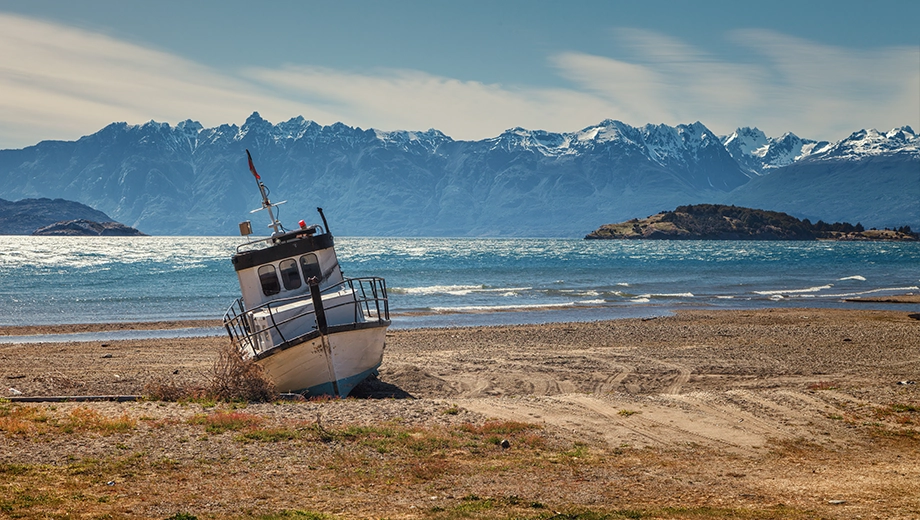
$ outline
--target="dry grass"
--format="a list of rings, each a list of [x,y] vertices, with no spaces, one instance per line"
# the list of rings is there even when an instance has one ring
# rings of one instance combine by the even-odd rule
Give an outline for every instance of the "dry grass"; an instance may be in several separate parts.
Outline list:
[[[412,490],[441,497],[444,489],[473,475],[502,479],[523,469],[570,479],[573,465],[558,462],[570,459],[571,445],[561,444],[536,425],[512,421],[491,421],[447,427],[406,426],[397,422],[324,426],[318,421],[283,421],[231,407],[198,413],[184,421],[131,420],[121,417],[108,421],[82,406],[66,413],[38,406],[4,403],[5,417],[17,417],[21,426],[4,432],[26,442],[41,442],[40,425],[55,424],[70,432],[72,442],[83,442],[85,436],[118,433],[117,450],[105,456],[73,459],[62,464],[0,463],[0,514],[16,517],[57,517],[62,511],[79,511],[90,516],[155,516],[151,504],[173,504],[175,514],[204,518],[223,517],[258,518],[322,518],[319,514],[295,505],[311,504],[319,509],[316,497],[338,495],[339,508],[353,500],[363,508],[369,496],[394,497]],[[543,518],[547,509],[537,500],[512,494],[480,497],[471,491],[462,497],[429,505],[425,514],[440,518],[474,518],[511,514]],[[180,438],[189,453],[163,452],[141,448],[150,434]],[[215,511],[209,504],[224,495],[230,490],[235,501]],[[288,475],[274,470],[281,459],[290,466]],[[266,503],[264,489],[273,489],[273,498]],[[480,485],[460,485],[480,490]]]
[[[35,407],[16,405],[0,400],[0,431],[15,436],[28,438],[38,436],[53,434],[95,433],[105,435],[128,432],[136,427],[137,421],[126,414],[116,417],[107,417],[90,408],[78,407],[72,410],[66,415],[62,417],[49,415],[48,410]]]
[[[61,465],[22,463],[0,464],[0,515],[16,518],[67,518],[70,511],[91,518],[343,518],[391,517],[452,519],[487,518],[563,519],[676,518],[811,518],[813,514],[795,507],[761,504],[752,509],[737,503],[720,507],[684,500],[682,506],[668,506],[694,487],[657,474],[662,468],[683,469],[687,463],[680,455],[651,450],[621,450],[617,455],[559,441],[535,425],[498,421],[454,427],[407,427],[397,424],[324,427],[303,423],[275,424],[269,418],[230,409],[201,414],[192,420],[166,427],[160,434],[187,438],[185,452],[165,453],[139,448],[147,433],[131,429],[118,439],[122,448],[105,457],[74,459]],[[503,448],[492,440],[496,434],[510,439],[510,448]],[[624,478],[633,488],[633,496],[622,496]],[[696,461],[711,460],[716,453],[700,452]],[[602,502],[590,506],[590,495]]]
[[[180,385],[172,382],[159,380],[145,385],[145,394],[150,399],[166,401],[196,401],[205,400],[224,401],[269,402],[279,398],[273,382],[264,374],[260,366],[253,361],[242,359],[233,345],[225,345],[218,353],[210,373],[203,375],[206,383],[202,385]]]
[[[44,405],[0,402],[0,445],[40,455],[0,462],[0,518],[66,518],[75,511],[88,518],[351,518],[384,517],[456,519],[463,518],[579,519],[622,518],[844,518],[806,498],[789,502],[797,493],[773,488],[759,476],[766,466],[795,486],[815,478],[813,468],[845,475],[861,474],[884,453],[917,454],[917,441],[903,436],[884,436],[842,459],[840,449],[805,438],[774,441],[760,458],[729,457],[715,449],[695,446],[654,449],[618,447],[583,442],[527,422],[492,419],[442,424],[408,424],[398,419],[359,423],[322,420],[323,415],[350,407],[349,399],[314,402],[252,405],[228,403],[133,403],[107,407],[109,414],[78,404]],[[866,432],[903,430],[901,418],[917,419],[918,407],[910,402],[898,402],[885,407],[864,409],[864,417],[849,416],[847,420],[873,420],[852,425]],[[891,488],[890,499],[910,496],[914,488]],[[76,456],[65,456],[68,446],[84,446]]]

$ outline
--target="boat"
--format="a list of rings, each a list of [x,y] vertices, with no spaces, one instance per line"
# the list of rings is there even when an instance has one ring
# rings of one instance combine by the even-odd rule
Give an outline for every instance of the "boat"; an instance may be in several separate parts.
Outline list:
[[[256,181],[262,198],[262,207],[251,212],[266,211],[270,221],[271,237],[254,239],[250,220],[240,222],[240,234],[248,240],[239,245],[231,259],[239,280],[241,295],[227,310],[223,322],[232,343],[244,360],[254,360],[281,393],[296,393],[309,397],[325,395],[345,397],[360,383],[376,373],[382,362],[387,328],[390,324],[388,301],[385,279],[377,277],[345,278],[337,259],[333,238],[322,208],[317,208],[322,224],[307,225],[302,219],[295,230],[286,230],[276,216],[276,208],[285,202],[271,203],[269,192],[256,170],[250,152],[246,150],[250,170]]]

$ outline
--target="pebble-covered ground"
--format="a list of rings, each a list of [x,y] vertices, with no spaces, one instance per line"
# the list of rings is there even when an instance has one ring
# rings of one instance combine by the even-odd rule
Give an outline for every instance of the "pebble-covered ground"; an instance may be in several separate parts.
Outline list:
[[[914,518],[920,516],[920,318],[914,304],[905,304],[903,311],[791,309],[744,311],[693,311],[656,319],[454,329],[390,331],[380,377],[359,387],[352,399],[236,405],[155,402],[0,403],[0,515],[54,516],[55,508],[82,507],[95,514],[165,518],[182,510],[203,518],[301,510],[355,517],[450,517],[476,505],[482,517],[536,517],[549,511],[638,512],[648,517],[690,518],[704,510],[723,517]],[[149,383],[194,384],[206,379],[225,337],[77,343],[0,344],[0,389],[5,396],[143,395]],[[100,431],[101,418],[124,418],[131,427],[113,432]],[[33,429],[16,431],[11,416],[28,412]],[[244,423],[224,431],[210,430],[215,422],[232,420],[235,413]],[[68,487],[66,497],[41,486],[42,481]],[[54,496],[47,505],[26,501],[22,496]]]

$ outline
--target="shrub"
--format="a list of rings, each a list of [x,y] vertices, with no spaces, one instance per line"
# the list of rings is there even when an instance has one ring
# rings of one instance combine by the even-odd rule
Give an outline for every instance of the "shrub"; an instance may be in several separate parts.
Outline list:
[[[156,381],[145,386],[145,394],[151,399],[167,401],[195,400],[246,401],[262,402],[275,400],[278,396],[273,383],[253,360],[244,360],[232,345],[226,345],[219,353],[212,367],[211,373],[206,375],[207,381],[205,386],[182,385],[166,381]]]
[[[250,359],[243,360],[234,346],[227,345],[220,352],[218,358],[215,362],[207,390],[209,395],[219,400],[271,401],[276,399],[278,395],[272,382],[263,372],[260,366]]]

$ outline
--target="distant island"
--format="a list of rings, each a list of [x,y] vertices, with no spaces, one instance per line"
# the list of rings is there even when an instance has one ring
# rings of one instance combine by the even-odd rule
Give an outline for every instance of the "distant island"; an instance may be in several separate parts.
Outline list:
[[[920,240],[920,234],[913,232],[908,225],[892,230],[864,229],[861,224],[838,223],[830,224],[820,221],[813,224],[808,219],[800,220],[785,213],[725,205],[701,204],[680,206],[672,211],[666,211],[641,219],[634,219],[616,224],[606,224],[586,236],[585,239],[654,239],[677,240],[845,240],[852,241],[875,240],[908,241]]]
[[[0,200],[0,235],[55,235],[78,236],[144,236],[145,234],[135,229],[114,221],[106,214],[81,203],[63,199],[38,198],[15,201]]]
[[[98,222],[82,219],[58,222],[38,229],[32,233],[32,235],[43,236],[148,236],[134,228],[122,224],[117,222]]]

